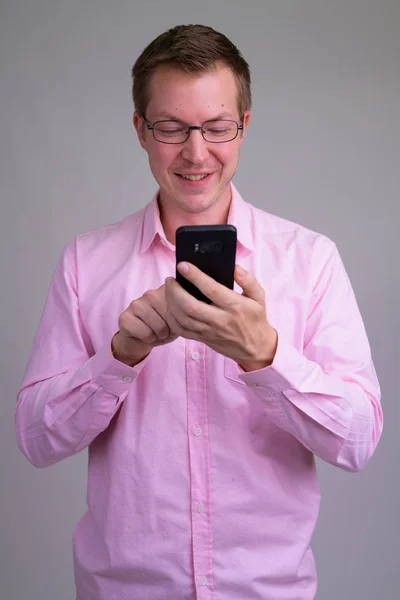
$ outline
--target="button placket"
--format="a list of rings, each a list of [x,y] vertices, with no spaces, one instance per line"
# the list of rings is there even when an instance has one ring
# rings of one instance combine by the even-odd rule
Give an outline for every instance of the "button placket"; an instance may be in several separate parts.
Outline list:
[[[189,452],[191,482],[192,531],[194,578],[198,600],[214,600],[215,596],[212,582],[212,542],[211,527],[210,494],[209,484],[210,478],[210,468],[208,436],[207,393],[205,363],[205,345],[192,340],[186,340],[186,362]]]

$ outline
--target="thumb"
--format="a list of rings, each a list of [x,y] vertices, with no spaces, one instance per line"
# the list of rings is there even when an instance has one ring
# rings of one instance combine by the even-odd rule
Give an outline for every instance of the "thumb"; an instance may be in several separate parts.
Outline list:
[[[243,291],[242,295],[252,299],[263,305],[265,304],[265,291],[254,276],[254,275],[242,268],[240,265],[236,264],[235,267],[234,278]]]

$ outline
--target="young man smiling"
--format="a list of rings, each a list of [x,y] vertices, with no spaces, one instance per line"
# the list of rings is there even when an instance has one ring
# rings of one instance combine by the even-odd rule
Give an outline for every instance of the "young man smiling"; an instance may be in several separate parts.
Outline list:
[[[351,472],[364,468],[375,449],[382,431],[380,393],[367,338],[354,294],[335,245],[328,238],[246,204],[231,182],[251,115],[250,69],[238,50],[224,35],[204,26],[177,26],[158,37],[143,52],[133,67],[134,126],[159,188],[151,202],[119,223],[75,238],[64,250],[56,270],[18,400],[16,423],[19,446],[33,464],[42,468],[89,447],[88,509],[74,532],[75,581],[79,600],[312,600],[316,591],[316,572],[310,544],[320,500],[314,455]],[[234,223],[238,233],[235,290],[224,288],[191,265],[180,264],[181,272],[212,300],[211,306],[195,300],[171,277],[175,270],[175,231],[180,225]]]
[[[149,79],[148,102],[141,108],[141,97],[137,101],[139,105],[133,119],[141,145],[148,153],[151,170],[160,187],[159,200],[162,223],[168,240],[174,244],[177,226],[190,223],[226,223],[231,197],[230,183],[237,168],[240,147],[250,118],[250,98],[239,99],[236,78],[231,68],[222,63],[209,66],[201,75],[188,73],[170,65],[159,66]],[[214,134],[217,143],[207,142],[199,131],[192,131],[185,143],[170,143],[176,140],[171,134],[180,125],[174,121],[180,121],[184,130],[187,124],[198,125],[209,121],[209,132],[213,132],[213,127],[222,132],[227,129],[234,138],[230,142],[219,143],[218,133]],[[158,123],[157,137],[164,136],[166,143],[159,143],[148,129],[150,123]]]

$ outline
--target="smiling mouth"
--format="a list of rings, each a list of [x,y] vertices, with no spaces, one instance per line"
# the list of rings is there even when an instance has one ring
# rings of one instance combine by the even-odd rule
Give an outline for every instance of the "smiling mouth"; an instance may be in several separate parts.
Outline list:
[[[199,174],[197,175],[187,174],[183,174],[177,173],[177,175],[184,179],[186,179],[192,181],[199,181],[203,179],[204,179],[210,175],[210,173]]]

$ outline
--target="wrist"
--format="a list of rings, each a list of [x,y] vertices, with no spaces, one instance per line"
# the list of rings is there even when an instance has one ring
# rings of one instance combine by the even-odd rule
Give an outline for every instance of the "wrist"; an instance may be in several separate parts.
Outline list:
[[[124,336],[118,331],[113,337],[111,341],[111,353],[115,359],[122,363],[132,367],[142,361],[150,352],[152,348],[140,349],[141,351],[136,350],[132,348],[132,340],[133,339],[129,338],[130,342],[128,349],[126,343],[125,345],[123,340]]]
[[[271,336],[272,340],[268,342],[269,349],[266,354],[262,357],[261,353],[252,359],[239,364],[240,367],[245,371],[255,371],[263,369],[272,365],[277,350],[278,340],[278,334],[276,330],[272,328],[273,335]]]
[[[261,361],[241,363],[239,365],[243,370],[247,372],[250,371],[255,371],[260,370],[269,366],[273,363],[270,361],[265,360],[265,361],[261,360]]]

